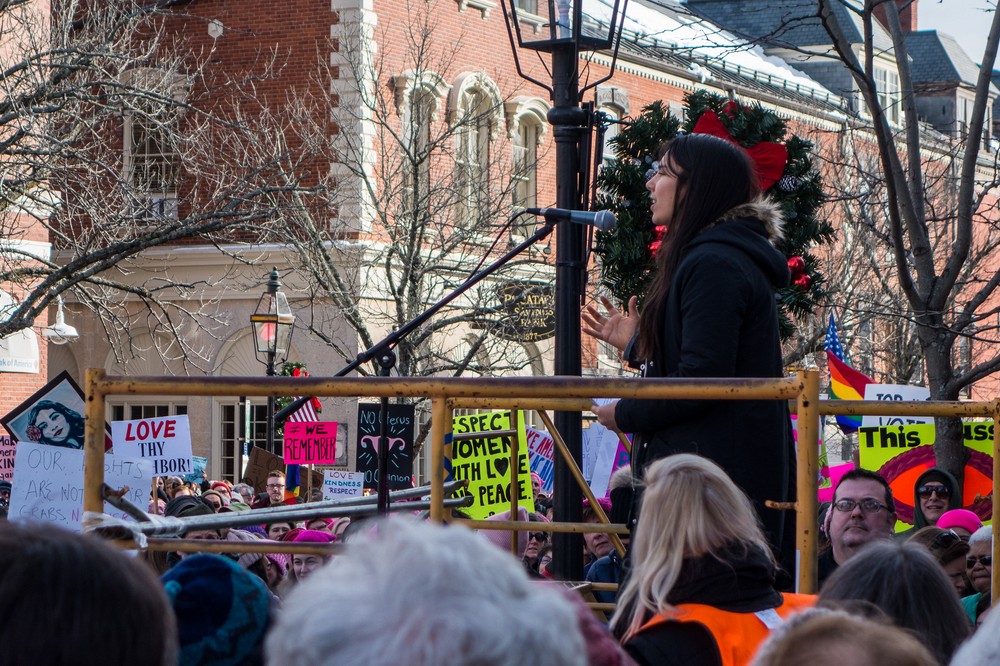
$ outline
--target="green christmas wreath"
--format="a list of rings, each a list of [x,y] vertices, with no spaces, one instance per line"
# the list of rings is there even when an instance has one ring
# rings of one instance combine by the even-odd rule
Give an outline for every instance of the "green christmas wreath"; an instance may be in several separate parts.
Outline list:
[[[637,295],[641,305],[654,270],[654,250],[659,235],[650,218],[650,201],[646,183],[651,176],[656,154],[662,143],[675,137],[682,128],[685,132],[705,131],[708,126],[751,152],[788,154],[782,165],[780,161],[765,193],[782,208],[786,219],[784,240],[777,247],[788,259],[794,282],[790,287],[779,290],[779,317],[782,340],[791,337],[795,331],[793,319],[812,313],[826,295],[824,288],[825,279],[810,248],[833,239],[833,226],[816,216],[823,199],[821,176],[813,167],[810,155],[813,143],[795,136],[787,136],[786,124],[777,114],[756,104],[744,105],[705,91],[697,91],[685,96],[685,123],[669,114],[661,101],[648,105],[638,117],[627,120],[609,144],[618,158],[602,169],[598,177],[597,209],[612,210],[619,220],[614,230],[596,233],[595,253],[600,257],[600,284],[623,306],[632,295]]]

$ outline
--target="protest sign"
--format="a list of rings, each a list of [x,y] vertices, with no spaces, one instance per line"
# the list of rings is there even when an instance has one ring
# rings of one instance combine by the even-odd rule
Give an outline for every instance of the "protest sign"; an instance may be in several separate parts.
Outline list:
[[[120,458],[130,460],[147,460],[151,461],[154,476],[164,476],[171,475],[182,476],[192,473],[193,469],[190,429],[187,415],[172,416],[112,422],[112,437],[115,455]]]
[[[854,462],[849,462],[838,465],[832,466],[828,468],[828,475],[829,483],[824,487],[818,488],[818,502],[832,502],[834,491],[841,478],[849,471],[855,469]]]
[[[37,444],[31,441],[18,443],[9,516],[13,520],[36,521],[54,523],[75,531],[82,531],[84,479],[84,451]],[[110,454],[105,456],[104,465],[105,483],[115,489],[129,488],[124,498],[142,509],[147,509],[152,477],[152,462],[145,460],[125,460]],[[133,520],[126,514],[105,503],[103,512],[115,518]]]
[[[616,459],[620,442],[616,433],[597,423],[592,423],[589,428],[584,429],[582,433],[583,460],[584,464],[583,474],[592,491],[596,497],[606,497],[610,479]]]
[[[388,447],[388,486],[390,490],[404,489],[412,487],[413,468],[413,445],[415,434],[415,407],[411,404],[390,404],[387,417]],[[378,488],[378,451],[380,436],[380,421],[381,407],[379,403],[358,403],[358,433],[356,470],[365,474],[365,488]]]
[[[0,435],[0,481],[12,481],[15,462],[15,445],[12,439],[8,436]]]
[[[255,446],[251,448],[246,469],[243,475],[243,482],[250,484],[258,492],[264,492],[266,485],[266,480],[269,473],[276,470],[284,473],[286,468],[282,457]],[[306,468],[301,468],[299,473],[302,477],[300,481],[300,488],[304,488],[307,469],[311,476],[311,488],[320,488],[323,483],[323,476],[320,472]]]
[[[926,387],[906,385],[884,384],[869,384],[865,386],[864,400],[879,401],[925,401],[930,399],[929,391]],[[862,419],[862,427],[888,426],[920,423],[933,424],[935,418],[926,416],[916,416],[894,417],[865,415]]]
[[[456,416],[453,420],[453,434],[482,433],[481,437],[454,440],[451,460],[453,477],[457,479],[467,479],[470,485],[463,491],[455,492],[455,498],[471,494],[475,502],[464,510],[474,519],[482,519],[511,508],[510,488],[512,475],[510,465],[512,439],[516,443],[518,454],[518,491],[519,505],[533,513],[534,506],[524,420],[518,419],[518,431],[515,438],[510,435],[490,436],[489,432],[510,430],[510,411]]]
[[[65,370],[3,417],[0,421],[15,442],[26,441],[74,449],[82,449],[84,440],[84,394],[69,374]],[[106,423],[105,450],[111,448],[111,432]]]
[[[201,483],[205,477],[208,460],[206,457],[198,456],[192,456],[192,472],[182,477],[182,481],[189,482]]]
[[[525,428],[529,454],[530,471],[538,474],[542,481],[542,492],[549,495],[553,492],[554,471],[554,439],[547,433],[531,428]]]
[[[337,470],[325,470],[322,491],[324,500],[336,499],[363,495],[365,473]]]
[[[283,446],[284,462],[288,464],[337,464],[336,442],[337,422],[297,422],[289,421],[284,424]]]
[[[897,531],[914,524],[914,488],[917,478],[926,470],[937,464],[933,446],[936,434],[934,424],[893,425],[859,428],[859,454],[861,467],[878,472],[891,485],[898,515]],[[964,443],[969,454],[964,473],[964,483],[961,507],[973,511],[985,522],[992,518],[992,454],[993,423],[969,421],[964,423]]]

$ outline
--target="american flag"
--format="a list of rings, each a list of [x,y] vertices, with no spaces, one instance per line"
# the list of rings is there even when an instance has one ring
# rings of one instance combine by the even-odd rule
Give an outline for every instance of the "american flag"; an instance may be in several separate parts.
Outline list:
[[[837,332],[836,323],[833,314],[829,314],[829,321],[824,344],[824,349],[834,354],[837,358],[846,363],[849,363]]]
[[[311,398],[305,399],[301,406],[295,411],[287,416],[287,421],[300,422],[313,422],[320,421],[315,404],[318,400],[314,397]],[[302,397],[295,400],[302,400]]]

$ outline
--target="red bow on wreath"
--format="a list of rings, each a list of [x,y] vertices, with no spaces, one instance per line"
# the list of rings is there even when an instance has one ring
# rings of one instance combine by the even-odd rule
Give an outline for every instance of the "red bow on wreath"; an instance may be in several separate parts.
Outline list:
[[[765,191],[775,184],[782,176],[787,159],[787,150],[784,145],[771,142],[760,142],[752,147],[739,146],[744,150],[749,154],[754,164],[761,188]],[[721,138],[738,146],[740,145],[732,137],[715,112],[707,110],[701,116],[693,129],[693,133],[704,133]],[[732,116],[735,110],[739,108],[736,103],[730,102],[726,108],[726,113]]]

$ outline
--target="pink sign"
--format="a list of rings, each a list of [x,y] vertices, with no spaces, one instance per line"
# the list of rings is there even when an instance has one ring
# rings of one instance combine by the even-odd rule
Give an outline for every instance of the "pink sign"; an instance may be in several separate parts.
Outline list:
[[[831,484],[829,487],[818,489],[818,502],[825,502],[832,501],[834,491],[842,476],[854,468],[854,463],[850,462],[839,465],[833,466],[829,468]]]
[[[11,438],[4,435],[0,435],[0,481],[12,481],[13,477],[15,456],[15,445]]]
[[[286,422],[284,426],[284,463],[289,464],[336,464],[336,444],[337,422]]]

